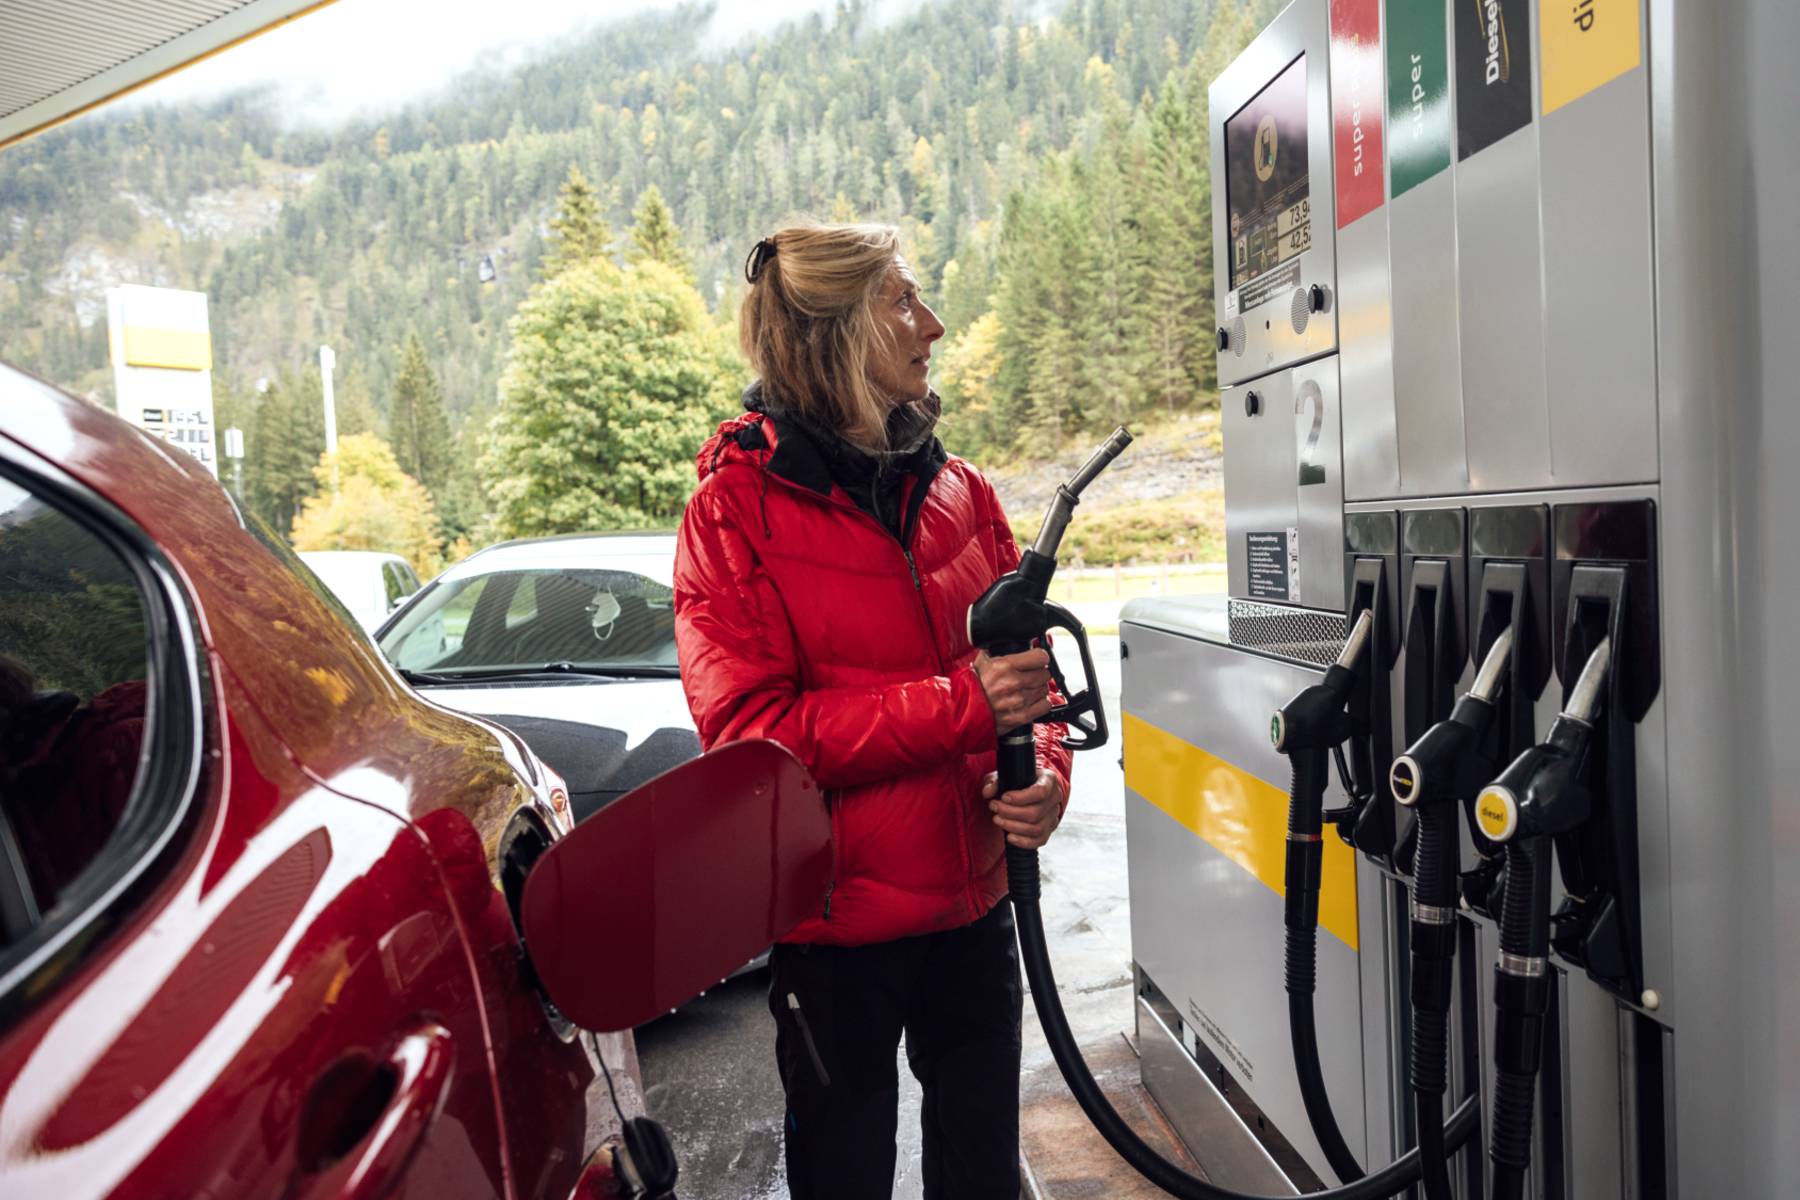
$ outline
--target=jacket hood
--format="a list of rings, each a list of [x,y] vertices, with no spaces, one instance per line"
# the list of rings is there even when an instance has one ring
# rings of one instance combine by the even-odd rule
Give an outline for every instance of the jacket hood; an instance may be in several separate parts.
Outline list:
[[[697,477],[703,481],[726,463],[737,463],[760,467],[766,464],[773,451],[776,434],[771,421],[767,421],[761,412],[748,411],[721,422],[714,433],[701,445],[696,458]]]

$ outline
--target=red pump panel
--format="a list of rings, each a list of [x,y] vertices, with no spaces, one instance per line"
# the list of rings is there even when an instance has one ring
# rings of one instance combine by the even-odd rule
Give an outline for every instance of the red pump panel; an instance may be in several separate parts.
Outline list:
[[[526,945],[546,992],[567,1017],[582,1027],[603,1031],[628,1029],[677,1006],[714,983],[818,910],[834,869],[829,818],[822,792],[795,758],[775,742],[747,741],[721,746],[642,785],[588,819],[544,854],[527,880],[521,912]]]

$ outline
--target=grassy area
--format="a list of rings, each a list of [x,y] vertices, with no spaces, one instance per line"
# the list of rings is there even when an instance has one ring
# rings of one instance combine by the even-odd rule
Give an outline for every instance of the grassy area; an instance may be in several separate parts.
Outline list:
[[[1225,577],[1222,566],[1213,564],[1176,564],[1153,570],[1116,571],[1109,569],[1090,569],[1085,571],[1059,570],[1051,585],[1050,598],[1065,604],[1079,604],[1126,600],[1147,595],[1195,594],[1223,590]]]
[[[1080,511],[1065,533],[1059,558],[1066,567],[1089,565],[1223,562],[1225,556],[1222,491],[1215,489],[1170,498],[1126,504],[1098,511]],[[1034,517],[1028,522],[1014,522],[1015,538],[1024,546],[1036,535],[1039,518]]]

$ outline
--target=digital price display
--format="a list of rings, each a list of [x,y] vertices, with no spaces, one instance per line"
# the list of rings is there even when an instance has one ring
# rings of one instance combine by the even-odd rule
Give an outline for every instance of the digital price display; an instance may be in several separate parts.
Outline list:
[[[1311,210],[1309,194],[1306,64],[1302,54],[1225,123],[1226,187],[1231,250],[1228,280],[1232,291],[1244,289],[1239,308],[1248,309],[1278,289],[1299,284],[1299,256],[1311,248]],[[1260,277],[1262,281],[1254,289],[1245,286]]]

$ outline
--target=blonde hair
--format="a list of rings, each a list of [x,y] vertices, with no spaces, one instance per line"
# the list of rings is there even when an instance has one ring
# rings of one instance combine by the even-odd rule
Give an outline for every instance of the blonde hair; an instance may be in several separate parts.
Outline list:
[[[885,449],[888,402],[866,373],[872,349],[887,336],[876,317],[873,304],[899,257],[900,243],[897,229],[886,225],[805,223],[784,228],[765,241],[774,247],[752,252],[750,287],[740,309],[740,346],[770,400],[840,432],[848,441],[868,449]]]

